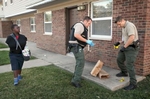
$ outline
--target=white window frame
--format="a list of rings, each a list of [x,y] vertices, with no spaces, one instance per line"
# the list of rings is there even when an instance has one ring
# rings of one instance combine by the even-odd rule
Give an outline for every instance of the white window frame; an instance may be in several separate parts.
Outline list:
[[[102,0],[100,1],[96,1],[91,3],[91,17],[93,21],[107,20],[110,20],[111,22],[111,32],[109,36],[105,35],[93,35],[92,31],[93,27],[93,24],[92,24],[90,29],[91,31],[89,38],[89,39],[102,40],[110,40],[108,41],[112,40],[112,25],[113,17],[109,17],[97,18],[93,18],[93,3],[98,3],[103,1],[107,1],[106,0]],[[113,14],[113,9],[112,12]],[[113,0],[112,1],[113,3]],[[112,6],[113,6],[113,5],[112,4]],[[112,14],[112,16],[113,16],[113,15]]]
[[[21,21],[22,20],[18,19],[17,18],[16,23],[20,28],[21,24]]]
[[[52,26],[52,20],[48,22],[45,22],[45,13],[47,12],[51,12],[51,17],[52,15],[52,11],[46,11],[44,14],[44,33],[45,31],[44,35],[52,35],[52,31],[51,32],[46,32],[45,29],[45,24],[50,23],[51,23],[51,26]],[[51,31],[52,29],[52,27],[51,27]]]
[[[35,17],[31,17],[30,20],[30,31],[36,33],[34,32],[36,32],[36,28]],[[31,28],[31,26],[35,26],[34,27],[35,30],[32,31]],[[31,24],[31,19],[35,20],[34,21],[34,22],[35,23]]]
[[[8,5],[7,0],[5,0],[5,6],[7,6]]]
[[[16,23],[20,28],[20,33],[21,31],[21,19],[17,19],[16,22]],[[19,24],[18,25],[18,23],[19,23]]]

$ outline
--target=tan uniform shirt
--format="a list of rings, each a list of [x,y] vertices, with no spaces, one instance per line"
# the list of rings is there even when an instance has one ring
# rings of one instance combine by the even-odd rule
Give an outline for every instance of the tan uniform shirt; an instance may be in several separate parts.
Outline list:
[[[73,28],[75,29],[74,34],[82,34],[84,32],[84,28],[83,24],[79,23],[76,23]],[[79,43],[76,41],[69,41],[69,43]],[[82,21],[81,20],[81,22],[82,22]]]
[[[74,30],[75,28],[74,34],[82,34],[84,30],[83,24],[79,23],[78,23],[74,25]]]
[[[124,41],[124,45],[126,43],[129,38],[130,35],[134,35],[135,36],[134,41],[138,40],[138,34],[136,26],[132,23],[128,21],[126,21],[125,26],[125,28],[122,28],[122,41]]]

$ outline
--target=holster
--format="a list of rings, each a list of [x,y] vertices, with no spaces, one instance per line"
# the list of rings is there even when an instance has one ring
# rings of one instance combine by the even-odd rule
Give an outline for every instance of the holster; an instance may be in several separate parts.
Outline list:
[[[140,43],[139,44],[139,40],[135,41],[134,40],[133,44],[135,48],[138,48]]]
[[[79,45],[77,44],[69,44],[67,51],[70,52],[71,52],[71,49],[74,48],[74,52],[77,53],[79,49]]]
[[[132,45],[129,45],[129,47],[138,48],[139,46],[139,40],[135,41],[134,41]]]

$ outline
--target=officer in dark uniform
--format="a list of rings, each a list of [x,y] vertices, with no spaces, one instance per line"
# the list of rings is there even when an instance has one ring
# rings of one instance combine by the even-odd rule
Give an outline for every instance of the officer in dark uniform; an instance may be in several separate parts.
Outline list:
[[[88,43],[90,46],[94,46],[94,44],[92,40],[87,40],[88,36],[88,29],[87,29],[90,25],[92,23],[92,19],[90,17],[86,16],[83,20],[83,22],[79,22],[72,26],[71,31],[69,45],[69,49],[70,47],[71,52],[73,52],[76,60],[76,64],[73,78],[72,78],[71,82],[74,87],[81,87],[80,83],[81,77],[83,71],[85,59],[84,58],[84,53],[83,49]]]

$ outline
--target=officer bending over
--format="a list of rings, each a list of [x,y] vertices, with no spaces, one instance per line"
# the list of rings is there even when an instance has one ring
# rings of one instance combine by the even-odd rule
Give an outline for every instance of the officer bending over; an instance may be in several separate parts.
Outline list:
[[[78,88],[81,87],[80,80],[81,82],[81,76],[83,71],[85,59],[84,58],[84,53],[83,49],[88,43],[90,46],[94,46],[94,45],[93,41],[89,40],[87,40],[88,38],[88,29],[87,29],[90,25],[92,23],[92,19],[90,17],[86,16],[83,20],[83,22],[79,22],[72,26],[71,31],[69,43],[69,48],[74,55],[76,60],[76,64],[73,79],[72,77],[71,83],[73,86]]]

